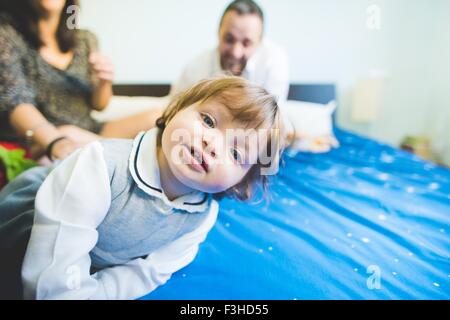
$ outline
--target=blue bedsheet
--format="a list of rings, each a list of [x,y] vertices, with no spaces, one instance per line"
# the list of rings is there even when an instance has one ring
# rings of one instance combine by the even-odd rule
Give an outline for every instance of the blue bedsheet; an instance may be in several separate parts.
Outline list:
[[[298,154],[294,157],[284,156],[285,163],[271,189],[272,203],[253,206],[228,200],[222,201],[218,221],[200,248],[198,255],[192,264],[174,274],[166,284],[148,295],[144,299],[450,299],[450,171],[421,160],[413,155],[346,131],[335,130],[342,147],[325,154]]]

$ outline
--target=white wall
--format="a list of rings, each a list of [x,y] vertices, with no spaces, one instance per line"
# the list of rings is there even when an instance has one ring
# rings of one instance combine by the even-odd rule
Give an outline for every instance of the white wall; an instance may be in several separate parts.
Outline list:
[[[448,86],[450,82],[450,0],[440,0],[258,0],[266,15],[266,34],[273,40],[285,47],[290,57],[291,82],[333,82],[337,84],[339,104],[338,122],[341,126],[396,145],[405,134],[430,134],[450,160],[450,135],[445,131],[449,124],[450,96]],[[82,0],[81,25],[90,29],[98,35],[103,51],[114,59],[117,69],[116,83],[150,83],[173,82],[187,61],[202,50],[216,45],[218,20],[229,1],[221,0],[130,0],[126,1],[96,0]],[[350,117],[352,91],[357,81],[368,76],[373,71],[386,74],[386,87],[378,119],[370,123],[354,123]],[[367,14],[366,10],[369,5],[377,5],[381,10],[381,30],[371,30],[366,27]]]
[[[450,0],[440,4],[438,16],[436,20],[433,40],[434,44],[432,51],[431,62],[431,73],[429,79],[429,84],[432,88],[431,97],[431,102],[427,111],[426,125],[427,127],[425,131],[434,139],[435,145],[442,155],[445,162],[450,165],[450,17]]]
[[[82,15],[80,21],[81,26],[88,28],[97,34],[103,51],[112,57],[116,64],[117,71],[116,82],[121,84],[128,83],[152,83],[171,82],[177,77],[185,63],[203,49],[214,46],[216,42],[217,26],[222,11],[225,7],[227,1],[207,0],[195,0],[191,1],[173,0],[130,0],[126,1],[112,0],[83,0],[81,4]]]

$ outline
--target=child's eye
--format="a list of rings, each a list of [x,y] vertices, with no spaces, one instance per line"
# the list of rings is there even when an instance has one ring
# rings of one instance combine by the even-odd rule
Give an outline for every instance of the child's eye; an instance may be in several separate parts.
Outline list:
[[[212,128],[214,128],[215,124],[213,119],[208,115],[206,114],[202,114],[202,118],[204,123],[209,127]]]
[[[242,162],[242,157],[240,153],[237,149],[230,149],[231,154],[233,158],[236,162],[240,164],[242,163],[241,160]]]

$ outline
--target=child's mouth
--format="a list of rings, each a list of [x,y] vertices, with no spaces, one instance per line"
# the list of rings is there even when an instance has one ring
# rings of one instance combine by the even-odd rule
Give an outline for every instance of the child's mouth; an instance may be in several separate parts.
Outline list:
[[[190,165],[194,167],[194,169],[201,169],[196,171],[200,171],[208,172],[209,167],[208,166],[208,165],[204,159],[201,152],[197,151],[199,150],[197,149],[192,146],[190,147],[186,146],[187,149],[189,150],[192,161],[191,161]]]

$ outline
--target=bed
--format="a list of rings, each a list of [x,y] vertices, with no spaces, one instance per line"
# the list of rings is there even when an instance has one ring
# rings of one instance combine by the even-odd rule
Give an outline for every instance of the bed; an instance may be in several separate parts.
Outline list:
[[[298,153],[294,156],[285,153],[279,175],[271,180],[270,202],[252,205],[225,200],[221,201],[218,221],[202,245],[194,262],[171,276],[170,281],[141,299],[388,299],[450,299],[450,171],[411,154],[345,130],[334,128],[335,134],[340,141],[341,147],[324,154]],[[292,90],[289,98],[324,103],[335,93],[328,85],[309,85]]]

